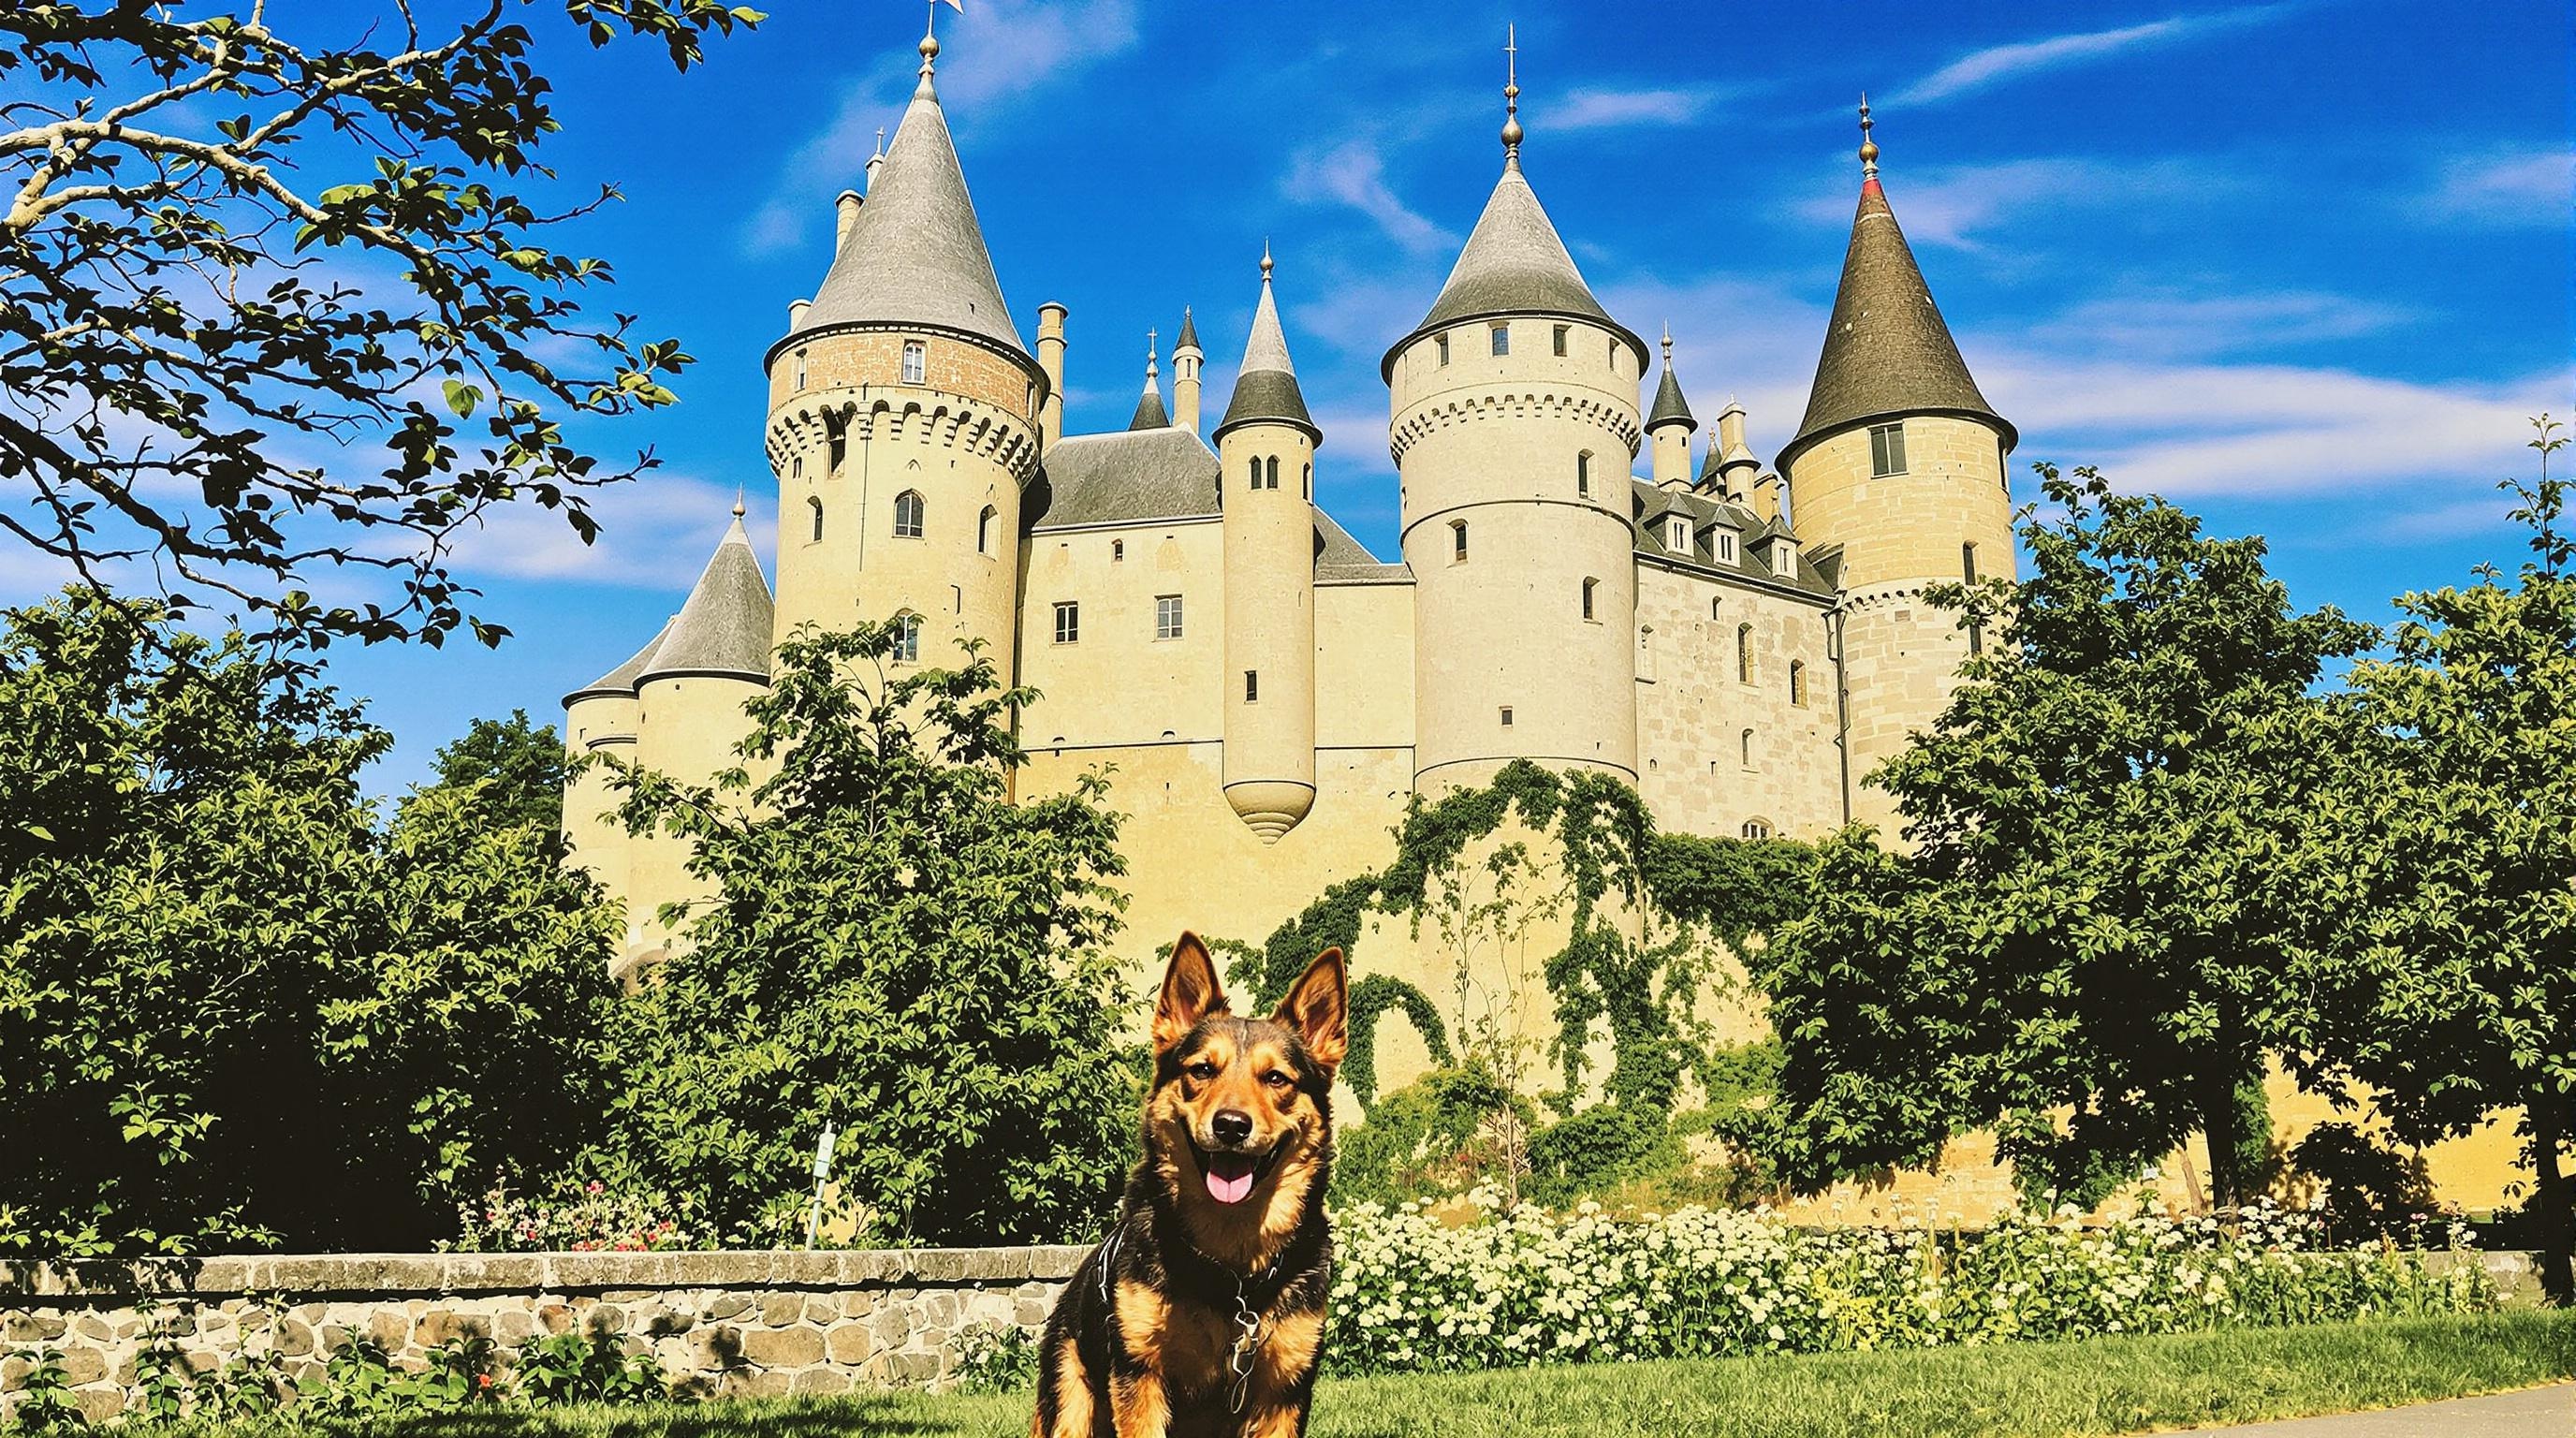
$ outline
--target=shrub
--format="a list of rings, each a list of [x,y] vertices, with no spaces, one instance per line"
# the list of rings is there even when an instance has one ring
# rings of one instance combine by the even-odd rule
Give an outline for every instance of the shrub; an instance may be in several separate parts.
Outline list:
[[[1029,1331],[1015,1325],[976,1325],[960,1330],[956,1336],[957,1362],[955,1373],[959,1388],[970,1393],[1013,1393],[1034,1390],[1038,1378],[1039,1342]]]
[[[553,1198],[513,1195],[499,1179],[480,1199],[458,1205],[460,1252],[653,1251],[689,1248],[694,1241],[695,1223],[685,1221],[689,1208],[657,1192],[610,1192],[601,1181],[559,1184]]]
[[[1944,1235],[1928,1228],[1800,1230],[1761,1212],[1680,1211],[1635,1222],[1615,1222],[1589,1203],[1567,1218],[1532,1209],[1449,1227],[1422,1206],[1391,1209],[1366,1204],[1339,1214],[1329,1361],[1341,1372],[1477,1369],[1544,1362],[1716,1357],[1755,1353],[1841,1351],[2486,1311],[2497,1302],[2492,1282],[2475,1263],[2435,1270],[2421,1255],[2382,1247],[2339,1251],[2316,1248],[2322,1229],[2313,1217],[2257,1207],[2238,1224],[2152,1212],[2143,1205],[2127,1219],[2087,1230],[2068,1208],[2055,1216],[2009,1215],[1979,1235]]]

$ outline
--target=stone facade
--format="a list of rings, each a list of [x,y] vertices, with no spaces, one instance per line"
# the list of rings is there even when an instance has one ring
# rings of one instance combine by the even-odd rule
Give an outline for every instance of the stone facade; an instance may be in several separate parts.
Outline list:
[[[138,1357],[156,1332],[167,1334],[193,1368],[206,1373],[243,1354],[275,1353],[290,1382],[321,1371],[328,1355],[354,1335],[372,1336],[397,1363],[418,1367],[429,1349],[460,1336],[488,1337],[505,1349],[573,1329],[616,1339],[630,1353],[651,1355],[679,1391],[704,1397],[836,1393],[867,1386],[939,1386],[955,1369],[961,1331],[1015,1326],[1034,1334],[1086,1250],[1069,1246],[946,1250],[273,1256],[0,1269],[0,1412],[11,1406],[38,1349],[56,1348],[84,1411],[101,1421],[126,1407]]]

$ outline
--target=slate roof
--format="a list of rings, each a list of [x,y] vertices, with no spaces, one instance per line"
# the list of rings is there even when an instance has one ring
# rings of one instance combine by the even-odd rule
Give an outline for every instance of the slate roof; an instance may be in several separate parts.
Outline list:
[[[1325,512],[1316,506],[1313,511],[1317,533],[1316,582],[1323,583],[1408,583],[1413,580],[1409,568],[1401,563],[1382,563]]]
[[[866,201],[793,336],[843,324],[871,322],[939,327],[981,337],[1025,357],[1027,352],[1009,314],[967,187],[949,128],[930,81],[925,74],[871,183]]]
[[[565,696],[563,703],[568,708],[580,700],[602,697],[634,697],[639,679],[670,631],[671,624],[667,621],[646,645],[625,661],[588,685]]]
[[[637,676],[638,682],[684,675],[714,675],[765,681],[769,680],[774,621],[773,599],[738,513],[686,600]]]
[[[1044,454],[1040,481],[1027,498],[1030,528],[1054,528],[1218,515],[1217,457],[1204,441],[1190,431],[1166,427],[1105,434],[1066,436]]]
[[[1386,353],[1381,374],[1391,374],[1394,356],[1421,335],[1475,318],[1528,314],[1553,315],[1584,320],[1610,328],[1634,349],[1641,367],[1648,361],[1645,343],[1610,317],[1594,296],[1517,164],[1508,163],[1436,300],[1419,325]]]
[[[1322,437],[1304,402],[1277,313],[1266,255],[1261,291],[1232,396],[1225,413],[1212,433],[1221,438],[1228,430],[1239,425],[1258,422],[1286,423],[1301,429],[1320,447]]]
[[[1145,388],[1141,393],[1128,428],[1131,432],[1171,427],[1171,421],[1157,384],[1149,377]]]
[[[1191,309],[1185,305],[1184,321],[1175,344],[1175,349],[1200,347],[1200,343]]]
[[[1778,464],[1786,469],[1800,452],[1826,434],[1866,420],[1908,413],[1942,413],[1977,416],[1999,426],[2007,453],[2017,441],[2017,432],[1984,400],[1940,314],[1875,174],[1864,180],[1835,303],[1806,413],[1795,438],[1779,454]]]
[[[1688,407],[1667,354],[1657,394],[1644,428],[1649,434],[1666,425],[1677,423],[1687,429],[1694,427],[1695,422]]]
[[[1639,554],[1691,565],[1700,570],[1793,591],[1829,603],[1837,594],[1827,569],[1803,553],[1795,575],[1783,576],[1771,572],[1766,551],[1773,540],[1795,540],[1788,527],[1768,522],[1749,509],[1687,490],[1670,489],[1631,477],[1637,532],[1636,549]],[[1663,541],[1665,526],[1657,521],[1676,512],[1691,517],[1694,544],[1688,554],[1667,548]],[[1708,529],[1721,524],[1737,529],[1741,536],[1734,561],[1719,561],[1706,539]]]

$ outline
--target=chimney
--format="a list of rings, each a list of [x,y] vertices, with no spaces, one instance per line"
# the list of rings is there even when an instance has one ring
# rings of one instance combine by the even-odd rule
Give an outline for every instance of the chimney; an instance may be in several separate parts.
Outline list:
[[[1720,478],[1719,486],[1725,498],[1734,503],[1746,503],[1761,465],[1745,442],[1745,412],[1741,405],[1731,401],[1720,416],[1716,465]]]
[[[1042,451],[1051,450],[1062,437],[1063,421],[1063,381],[1066,343],[1065,324],[1069,311],[1062,303],[1048,302],[1040,306],[1037,344],[1039,361],[1047,382],[1047,392],[1042,402],[1040,418]]]
[[[836,198],[836,258],[846,246],[864,202],[862,196],[853,190],[845,190]]]

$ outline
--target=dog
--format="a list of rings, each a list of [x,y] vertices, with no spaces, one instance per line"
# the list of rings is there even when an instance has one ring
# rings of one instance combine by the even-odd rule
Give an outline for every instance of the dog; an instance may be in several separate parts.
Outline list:
[[[1267,1019],[1233,1016],[1204,943],[1185,932],[1174,946],[1152,1023],[1153,1077],[1142,1115],[1143,1157],[1127,1181],[1116,1226],[1080,1266],[1050,1314],[1042,1341],[1034,1438],[1279,1438],[1304,1434],[1323,1340],[1332,1248],[1324,1206],[1333,1156],[1330,1089],[1347,1049],[1348,975],[1338,947],[1319,954]]]

